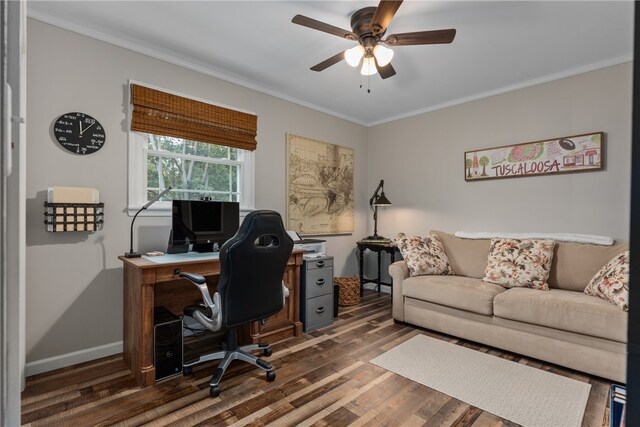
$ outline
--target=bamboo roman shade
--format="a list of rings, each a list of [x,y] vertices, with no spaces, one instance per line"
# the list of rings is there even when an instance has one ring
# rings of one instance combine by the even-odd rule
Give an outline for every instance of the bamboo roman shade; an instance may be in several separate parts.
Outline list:
[[[257,116],[229,109],[135,84],[131,84],[131,101],[133,105],[131,125],[131,130],[176,137],[228,146],[241,149],[256,150]]]

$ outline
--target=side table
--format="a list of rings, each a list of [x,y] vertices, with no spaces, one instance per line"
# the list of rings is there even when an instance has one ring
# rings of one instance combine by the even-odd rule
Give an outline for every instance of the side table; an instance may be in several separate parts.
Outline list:
[[[375,242],[357,241],[357,245],[359,252],[359,263],[360,285],[360,294],[362,297],[363,291],[363,285],[366,283],[376,283],[378,293],[381,289],[381,285],[385,285],[392,286],[392,283],[381,281],[381,256],[382,252],[387,252],[390,256],[391,263],[395,262],[395,251],[398,249],[390,243]],[[377,279],[366,279],[364,276],[364,253],[366,249],[377,253]]]

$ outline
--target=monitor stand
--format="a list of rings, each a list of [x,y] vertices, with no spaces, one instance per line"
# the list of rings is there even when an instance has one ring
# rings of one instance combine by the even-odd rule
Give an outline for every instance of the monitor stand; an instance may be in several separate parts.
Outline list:
[[[192,251],[202,253],[214,252],[218,252],[219,250],[219,246],[217,242],[212,242],[214,243],[197,243],[193,244]]]
[[[202,253],[209,252],[213,252],[213,243],[194,243],[193,246],[192,251]]]

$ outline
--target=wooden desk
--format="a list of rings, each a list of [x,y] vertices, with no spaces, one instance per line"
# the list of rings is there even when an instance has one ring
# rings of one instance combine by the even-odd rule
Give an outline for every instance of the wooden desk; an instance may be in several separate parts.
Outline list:
[[[181,270],[205,275],[212,295],[215,290],[220,272],[220,264],[217,258],[195,260],[187,258],[183,261],[168,263],[155,263],[144,258],[127,258],[121,255],[119,259],[123,262],[124,282],[124,345],[123,352],[125,361],[130,368],[139,386],[146,387],[155,384],[155,374],[153,340],[153,315],[155,306],[164,306],[177,315],[181,315],[184,307],[195,302],[201,301],[201,294],[197,288],[177,275]],[[244,343],[266,342],[271,343],[292,336],[299,336],[302,332],[299,310],[300,269],[303,251],[296,250],[290,256],[285,272],[284,280],[290,294],[282,311],[268,318],[265,326],[258,322],[254,322],[239,330],[239,339]]]

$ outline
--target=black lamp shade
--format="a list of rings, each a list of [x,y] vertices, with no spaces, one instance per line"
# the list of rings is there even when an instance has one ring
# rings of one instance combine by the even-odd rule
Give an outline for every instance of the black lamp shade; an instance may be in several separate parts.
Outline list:
[[[372,205],[375,206],[387,206],[391,205],[391,203],[385,195],[384,190],[376,199],[373,203]]]

